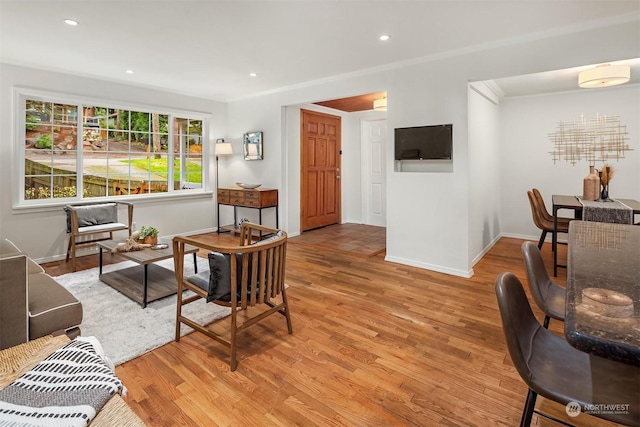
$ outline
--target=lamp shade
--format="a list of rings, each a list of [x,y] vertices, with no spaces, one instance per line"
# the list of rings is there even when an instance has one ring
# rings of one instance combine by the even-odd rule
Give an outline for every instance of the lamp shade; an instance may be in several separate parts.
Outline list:
[[[584,88],[592,88],[613,86],[626,83],[630,80],[630,67],[626,65],[616,65],[604,64],[591,69],[586,70],[579,73],[579,87]]]
[[[377,111],[387,111],[387,98],[381,98],[379,99],[375,99],[373,102],[373,109]]]
[[[221,142],[215,144],[215,152],[216,156],[232,155],[233,154],[232,145],[231,143],[227,142]]]

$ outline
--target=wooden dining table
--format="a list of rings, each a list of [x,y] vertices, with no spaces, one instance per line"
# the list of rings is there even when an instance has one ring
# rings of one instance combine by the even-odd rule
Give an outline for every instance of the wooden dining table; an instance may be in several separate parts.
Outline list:
[[[575,220],[569,226],[566,292],[565,337],[572,346],[587,353],[633,365],[640,366],[640,226]]]
[[[554,264],[554,269],[553,271],[554,277],[557,277],[557,271],[558,267],[565,267],[567,266],[558,264],[558,253],[557,249],[558,241],[558,213],[562,210],[568,210],[573,211],[573,217],[581,220],[583,212],[583,205],[579,197],[574,195],[552,195],[552,205],[554,224],[554,229],[552,235],[552,244]],[[635,220],[635,216],[640,214],[640,201],[633,199],[614,199],[628,206],[632,211],[631,217],[633,223]],[[602,206],[606,208],[608,202],[602,202]]]

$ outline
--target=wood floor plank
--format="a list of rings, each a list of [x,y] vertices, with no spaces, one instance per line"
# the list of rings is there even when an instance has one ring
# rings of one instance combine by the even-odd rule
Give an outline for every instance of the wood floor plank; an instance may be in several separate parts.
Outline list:
[[[384,253],[372,253],[370,247],[351,255],[347,249],[361,236],[360,246],[380,243],[357,226],[313,231],[289,240],[286,276],[294,333],[288,335],[284,318],[273,315],[239,335],[238,370],[230,372],[228,350],[201,334],[193,333],[115,368],[129,390],[126,401],[148,425],[225,426],[511,426],[518,425],[527,389],[510,360],[504,338],[494,290],[494,280],[501,271],[512,271],[526,284],[519,239],[503,238],[474,266],[474,277],[466,279],[384,261]],[[576,419],[567,420],[577,425],[596,426],[613,425],[582,414]],[[538,406],[562,417],[565,406],[542,400]],[[204,241],[234,243],[236,239],[226,235],[209,234],[200,236]],[[67,272],[64,262],[44,266],[56,275]],[[552,265],[551,245],[544,245],[543,256],[547,266]],[[93,268],[92,256],[78,259],[79,268]],[[550,330],[562,336],[563,322],[551,321]],[[328,235],[340,240],[340,247],[332,250]],[[556,425],[536,417],[536,426]],[[564,286],[564,269],[556,281]],[[534,314],[542,320],[543,314],[534,306]]]

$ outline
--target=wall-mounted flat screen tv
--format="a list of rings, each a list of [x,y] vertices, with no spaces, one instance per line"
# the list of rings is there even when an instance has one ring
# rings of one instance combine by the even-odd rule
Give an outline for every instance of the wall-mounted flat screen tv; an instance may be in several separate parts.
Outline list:
[[[445,124],[441,125],[435,125],[415,127],[399,128],[395,128],[395,160],[414,160],[445,159],[452,159],[452,124]]]

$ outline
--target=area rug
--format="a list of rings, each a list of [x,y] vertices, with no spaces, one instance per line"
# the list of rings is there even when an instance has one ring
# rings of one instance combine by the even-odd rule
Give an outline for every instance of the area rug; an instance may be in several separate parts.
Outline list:
[[[83,319],[80,332],[84,336],[95,336],[101,343],[107,356],[117,365],[134,358],[173,340],[175,332],[176,300],[175,295],[150,303],[144,309],[138,304],[98,279],[98,267],[80,272],[65,274],[54,278],[72,293],[83,305]],[[212,304],[206,304],[203,299],[185,306],[182,311],[187,315],[202,323],[207,323],[230,315],[230,309]],[[104,266],[103,273],[135,265],[131,260],[120,263]],[[185,275],[193,274],[193,256],[188,254],[185,258]],[[198,257],[198,272],[208,269],[208,263],[206,259]],[[173,271],[173,258],[155,263]],[[181,331],[183,335],[193,330],[183,325]]]

